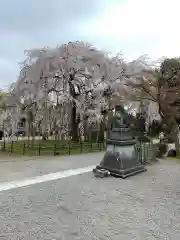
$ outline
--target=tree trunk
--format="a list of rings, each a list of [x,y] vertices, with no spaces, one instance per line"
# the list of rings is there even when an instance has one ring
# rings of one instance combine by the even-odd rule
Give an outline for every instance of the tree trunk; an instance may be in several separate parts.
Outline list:
[[[78,139],[78,125],[76,121],[76,105],[77,104],[73,103],[71,117],[71,133],[72,139],[73,141],[77,141]]]
[[[111,130],[112,130],[113,118],[113,113],[114,112],[110,111],[109,110],[108,115],[107,127],[106,132],[106,140],[108,138]]]
[[[34,123],[32,121],[32,145],[34,145],[36,132],[36,128]]]
[[[100,122],[100,126],[98,140],[100,141],[104,141],[104,137],[105,127],[105,120],[103,116],[103,120]]]
[[[179,128],[177,124],[178,123],[175,123],[172,130],[172,136],[175,143],[175,148],[177,156],[179,155],[180,148],[179,135]]]
[[[42,140],[46,141],[48,137],[48,136],[47,132],[44,132],[43,130],[42,139]]]
[[[87,141],[88,137],[88,133],[87,120],[84,120],[83,129],[84,127],[84,141]]]
[[[30,119],[28,122],[29,127],[28,128],[28,145],[29,143],[30,137],[32,137],[32,127],[33,129],[32,125],[32,121]]]

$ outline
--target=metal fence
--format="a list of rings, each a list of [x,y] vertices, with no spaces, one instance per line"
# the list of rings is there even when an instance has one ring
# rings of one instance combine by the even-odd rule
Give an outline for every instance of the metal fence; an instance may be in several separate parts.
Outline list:
[[[98,152],[105,151],[106,149],[106,141],[98,142],[86,142],[84,141],[80,142],[64,141],[66,142],[59,141],[55,141],[51,140],[49,141],[40,142],[34,141],[36,142],[28,141],[13,141],[10,143],[2,142],[1,147],[1,151],[13,154],[14,153],[16,153],[22,155],[33,155],[37,156],[50,155],[50,156],[55,155],[53,156],[62,155],[69,155],[85,153]],[[151,143],[142,143],[138,142],[136,145],[136,154],[139,160],[142,164],[145,164],[155,159],[155,153],[156,151],[155,144]]]
[[[1,143],[1,151],[9,153],[16,153],[22,155],[36,155],[34,156],[53,155],[55,156],[60,155],[68,155],[85,153],[96,152],[104,151],[106,147],[106,143],[104,141],[102,142],[81,142],[63,141],[65,142],[60,141],[56,141],[50,140],[51,141],[37,142],[31,142],[25,141],[27,142],[17,141],[13,141],[10,143],[5,143],[4,141],[2,145]]]
[[[157,148],[155,143],[154,145],[152,142],[151,142],[149,143],[137,143],[136,146],[136,153],[139,160],[139,161],[143,164],[151,163],[151,162],[156,160],[156,151],[157,153],[156,148]]]

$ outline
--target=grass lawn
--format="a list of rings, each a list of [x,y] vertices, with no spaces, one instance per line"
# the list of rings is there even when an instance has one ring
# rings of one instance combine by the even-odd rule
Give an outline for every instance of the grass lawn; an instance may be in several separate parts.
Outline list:
[[[5,149],[2,149],[3,152],[8,153],[23,155],[34,156],[45,156],[50,155],[48,156],[57,155],[71,155],[83,153],[97,152],[102,151],[105,149],[105,143],[89,142],[79,142],[65,141],[45,140],[47,141],[41,140],[35,140],[34,142],[26,140],[27,141],[16,141],[11,144],[5,144]]]

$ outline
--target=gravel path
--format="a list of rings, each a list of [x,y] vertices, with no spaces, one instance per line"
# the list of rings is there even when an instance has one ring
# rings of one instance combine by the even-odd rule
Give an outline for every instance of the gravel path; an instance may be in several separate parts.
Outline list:
[[[100,153],[95,153],[76,155],[56,157],[25,157],[15,158],[9,157],[5,157],[0,160],[0,183],[3,182],[15,180],[20,180],[25,178],[29,178],[56,172],[72,169],[81,168],[98,164],[103,157],[104,153],[102,152],[98,152]]]
[[[138,240],[152,240],[156,239],[161,240],[180,240],[180,166],[174,161],[159,161],[161,162],[148,167],[148,171],[124,180],[116,178],[106,178],[102,179],[94,178],[92,174],[88,173],[59,180],[34,185],[9,191],[0,192],[0,239],[3,240],[72,240]]]

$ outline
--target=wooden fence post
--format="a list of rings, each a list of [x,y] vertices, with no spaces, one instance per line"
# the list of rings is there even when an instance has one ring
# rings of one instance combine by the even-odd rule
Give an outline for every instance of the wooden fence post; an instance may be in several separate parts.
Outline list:
[[[25,155],[25,150],[26,144],[24,142],[23,146],[23,150],[22,154]]]
[[[101,141],[100,144],[100,151],[102,151]]]
[[[92,153],[92,141],[90,144],[90,150]]]
[[[40,157],[41,149],[41,144],[39,144],[38,149],[38,154]]]
[[[55,142],[54,147],[54,156],[56,156],[56,151],[57,147]]]
[[[3,150],[5,151],[6,150],[6,146],[5,139],[4,137],[3,146]]]
[[[69,141],[68,146],[68,154],[71,155],[71,146]]]
[[[11,154],[13,152],[13,148],[14,142],[13,140],[11,143]]]
[[[81,154],[83,152],[83,148],[82,144],[84,143],[80,142],[80,152]]]

